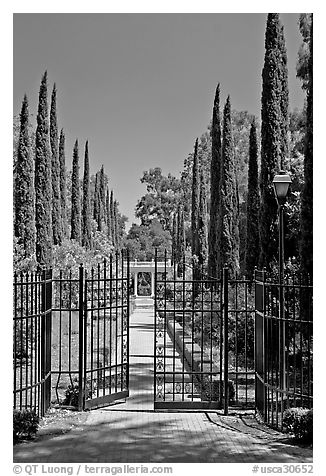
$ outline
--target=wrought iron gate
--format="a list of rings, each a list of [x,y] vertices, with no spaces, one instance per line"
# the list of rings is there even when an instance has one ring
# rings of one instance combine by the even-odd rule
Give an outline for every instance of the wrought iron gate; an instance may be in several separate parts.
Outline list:
[[[128,397],[129,383],[129,256],[121,252],[114,255],[87,273],[83,266],[73,272],[68,270],[55,273],[50,270],[32,273],[15,274],[14,288],[14,409],[31,408],[43,415],[51,403],[78,406],[79,410],[101,407],[115,400]]]
[[[98,264],[97,271],[93,269],[90,275],[85,278],[84,333],[84,392],[85,398],[84,405],[85,409],[102,407],[116,400],[128,397],[129,393],[129,260],[125,261],[123,256],[116,255],[114,261],[111,255],[109,262],[105,261],[102,267]]]
[[[256,311],[255,326],[256,382],[256,409],[267,424],[282,429],[283,421],[283,413],[287,408],[296,407],[312,408],[313,403],[312,372],[313,360],[313,338],[312,283],[301,276],[287,276],[283,284],[281,285],[268,277],[266,271],[259,271],[255,270],[255,307]],[[280,299],[284,301],[280,307]]]
[[[155,324],[154,355],[154,409],[196,409],[201,410],[223,408],[226,415],[229,404],[254,407],[254,320],[253,291],[249,281],[245,279],[229,279],[228,269],[224,269],[219,279],[210,278],[199,268],[193,273],[194,267],[186,264],[185,260],[181,263],[170,264],[165,253],[164,259],[165,267],[163,272],[158,272],[157,262],[161,261],[156,254],[155,262]]]

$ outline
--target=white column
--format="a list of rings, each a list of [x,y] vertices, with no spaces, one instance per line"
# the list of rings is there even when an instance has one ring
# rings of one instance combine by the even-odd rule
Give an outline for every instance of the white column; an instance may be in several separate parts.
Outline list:
[[[151,295],[153,298],[154,294],[154,272],[151,272]]]
[[[134,292],[136,297],[138,297],[137,290],[138,278],[138,274],[139,273],[135,272],[134,277]]]

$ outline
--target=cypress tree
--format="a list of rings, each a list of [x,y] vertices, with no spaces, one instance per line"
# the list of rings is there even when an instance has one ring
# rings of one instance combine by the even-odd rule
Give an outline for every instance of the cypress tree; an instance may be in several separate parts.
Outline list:
[[[60,175],[60,199],[61,219],[61,223],[62,237],[67,237],[67,217],[66,194],[66,177],[65,154],[65,135],[63,129],[61,129],[59,143],[59,153]]]
[[[15,215],[14,216],[14,231],[15,235],[18,239],[18,244],[22,245],[24,249],[25,257],[30,257],[35,251],[35,232],[34,209],[34,199],[33,160],[30,149],[30,141],[28,128],[29,124],[29,119],[28,100],[25,94],[23,101],[20,116],[20,130],[17,154],[17,159],[15,167],[14,194]]]
[[[81,235],[81,224],[80,201],[80,194],[79,171],[79,156],[78,141],[76,139],[73,152],[72,175],[72,182],[71,205],[71,239],[73,239],[80,243]]]
[[[198,263],[201,270],[206,265],[207,255],[208,250],[207,249],[207,213],[206,192],[206,188],[203,167],[201,167],[200,178],[200,193],[199,202],[198,225]]]
[[[220,185],[221,149],[221,135],[220,112],[220,84],[218,84],[214,101],[211,134],[212,145],[211,160],[210,183],[210,214],[208,240],[208,274],[212,277],[218,277],[219,250],[218,235],[220,209]]]
[[[94,219],[97,223],[98,230],[100,230],[100,209],[99,190],[99,172],[97,172],[95,176],[95,183],[94,198],[94,202],[93,217]]]
[[[199,202],[199,185],[200,187],[199,179],[200,181],[199,175],[198,152],[198,137],[195,143],[193,160],[192,189],[192,207],[191,220],[192,242],[192,253],[193,257],[198,256],[198,248],[199,244],[198,239],[198,224]]]
[[[116,200],[114,200],[113,213],[114,211],[114,238],[115,246],[118,250],[120,246],[120,244],[119,227],[118,218],[118,204]]]
[[[306,135],[305,136],[304,167],[304,183],[301,201],[301,235],[300,246],[301,268],[304,273],[309,273],[312,278],[313,270],[313,21],[311,21],[311,31],[309,49],[308,77],[307,100]]]
[[[98,182],[99,187],[98,191],[99,195],[98,200],[99,198],[99,231],[103,231],[103,226],[106,221],[105,218],[105,185],[104,170],[104,166],[102,165],[100,170],[99,177],[99,184]]]
[[[114,201],[113,190],[111,190],[110,197],[110,209],[111,227],[112,243],[115,248],[117,246],[116,239],[116,224],[114,210]]]
[[[83,193],[82,216],[82,246],[84,246],[88,249],[91,248],[91,243],[92,239],[91,235],[90,212],[90,188],[89,165],[88,142],[86,140],[85,149],[84,165],[83,188]]]
[[[260,203],[259,198],[258,171],[258,150],[256,124],[254,120],[251,125],[249,140],[249,156],[248,179],[248,192],[247,205],[246,228],[245,268],[245,271],[248,278],[252,278],[255,266],[257,266],[258,262],[257,250],[259,249],[259,234],[258,230],[259,222],[259,207]]]
[[[286,54],[284,35],[280,22],[279,14],[268,14],[265,38],[265,56],[262,77],[263,81],[261,117],[262,121],[261,138],[261,177],[260,181],[261,195],[260,217],[259,222],[260,252],[259,265],[268,267],[277,253],[277,203],[275,199],[272,182],[275,175],[283,165],[287,146],[287,116],[288,100]]]
[[[52,260],[52,240],[51,217],[51,160],[50,153],[49,130],[48,105],[47,94],[47,72],[45,72],[42,78],[39,95],[36,135],[35,168],[35,215],[36,237],[36,256],[37,260],[40,265],[50,265]]]
[[[112,225],[110,207],[110,193],[108,188],[107,186],[106,197],[106,213],[107,231],[108,240],[112,242]]]
[[[283,25],[280,25],[279,46],[281,59],[279,67],[281,87],[280,101],[281,117],[281,134],[280,138],[281,146],[280,169],[284,169],[284,160],[288,153],[288,140],[287,138],[289,122],[288,114],[289,102],[288,80],[287,57],[287,53],[286,49],[284,33],[284,29]]]
[[[223,122],[223,136],[222,155],[221,170],[220,187],[221,191],[220,206],[220,236],[219,240],[220,246],[220,258],[219,269],[225,266],[229,267],[231,274],[235,275],[239,269],[239,226],[238,221],[239,217],[238,208],[238,201],[237,182],[235,164],[234,149],[232,133],[231,112],[231,108],[230,97],[228,96],[224,109]]]
[[[57,116],[56,97],[57,93],[56,86],[54,83],[51,99],[50,120],[50,135],[51,157],[52,190],[52,220],[53,244],[56,245],[61,244],[62,240],[61,205],[60,188],[60,167],[58,153],[58,135]]]

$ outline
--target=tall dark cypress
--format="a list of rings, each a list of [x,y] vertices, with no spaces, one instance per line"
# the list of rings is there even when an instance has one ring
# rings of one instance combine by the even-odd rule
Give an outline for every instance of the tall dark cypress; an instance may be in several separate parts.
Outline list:
[[[198,248],[199,244],[198,239],[198,224],[199,202],[199,195],[200,179],[199,174],[198,151],[198,137],[195,142],[194,151],[193,161],[192,180],[192,201],[191,224],[192,246],[192,255],[198,257]]]
[[[79,156],[78,141],[76,139],[73,152],[72,175],[72,181],[71,204],[71,239],[73,239],[80,243],[81,237],[81,221],[80,198],[80,194],[79,171]]]
[[[308,77],[307,100],[307,110],[304,160],[304,183],[301,200],[301,232],[300,249],[301,265],[303,273],[309,273],[312,278],[313,270],[313,21],[311,21],[311,29],[309,49]]]
[[[219,251],[218,234],[220,210],[220,185],[221,149],[220,99],[220,84],[217,85],[216,92],[214,101],[211,134],[212,146],[211,161],[210,184],[210,213],[208,237],[208,274],[213,277],[218,277],[218,260]]]
[[[85,148],[84,166],[83,187],[83,192],[82,215],[82,245],[89,249],[91,248],[91,243],[92,239],[91,232],[90,213],[91,215],[90,204],[90,188],[89,165],[88,140],[86,141]]]
[[[197,229],[198,237],[198,263],[201,270],[206,266],[207,254],[208,250],[207,249],[207,211],[206,192],[206,188],[203,167],[201,167],[200,176],[200,193],[199,202],[198,225],[198,231]]]
[[[15,235],[18,239],[18,244],[23,245],[25,257],[30,257],[35,251],[35,231],[34,208],[34,185],[33,174],[34,172],[32,155],[30,149],[30,141],[28,128],[29,126],[29,119],[28,100],[25,94],[23,101],[20,116],[20,130],[14,179],[14,204],[15,208],[14,221],[14,231]]]
[[[107,186],[106,197],[106,214],[107,230],[107,234],[109,241],[112,241],[112,224],[111,220],[110,201],[110,193],[108,188]]]
[[[279,69],[281,88],[280,102],[281,118],[281,135],[280,139],[281,143],[281,157],[280,168],[283,169],[284,167],[284,160],[288,153],[288,138],[287,138],[289,122],[288,112],[289,104],[288,76],[287,61],[287,52],[285,43],[284,30],[283,25],[280,25],[279,46],[281,59],[280,62]]]
[[[286,53],[283,29],[280,23],[279,14],[268,14],[265,38],[265,56],[262,77],[263,81],[261,117],[262,121],[261,138],[261,176],[260,180],[261,200],[259,225],[260,251],[259,266],[269,267],[277,254],[277,203],[275,199],[272,182],[275,174],[279,172],[284,163],[285,154],[287,149],[287,120],[288,99]]]
[[[67,220],[67,214],[66,193],[67,195],[66,188],[66,176],[65,153],[65,135],[63,129],[61,129],[59,143],[59,153],[60,175],[60,198],[61,220],[61,224],[62,236],[63,238],[67,236],[68,225]]]
[[[258,156],[257,133],[255,120],[251,125],[249,140],[249,156],[248,179],[248,192],[247,205],[246,228],[245,268],[245,273],[249,279],[253,276],[254,269],[258,264],[258,258],[257,251],[259,248],[259,234],[258,230],[259,222],[259,208],[260,204],[259,195],[258,172]]]
[[[99,172],[97,172],[95,176],[95,181],[94,200],[93,217],[96,222],[97,222],[97,227],[99,231],[100,228],[100,208],[99,189]]]
[[[52,190],[52,221],[53,243],[54,245],[58,245],[62,243],[62,231],[61,208],[60,185],[60,166],[58,152],[58,135],[56,98],[57,94],[56,85],[54,84],[51,98],[50,121],[50,135],[51,157]]]
[[[105,211],[105,182],[104,171],[104,167],[102,164],[99,174],[99,231],[103,230],[104,223],[106,222]]]
[[[116,226],[114,208],[114,199],[113,190],[111,190],[110,197],[110,211],[111,225],[111,229],[112,243],[115,248],[117,246],[116,239]]]
[[[36,135],[35,168],[35,214],[36,236],[36,256],[37,260],[40,265],[50,265],[52,260],[52,239],[51,216],[51,159],[50,152],[49,129],[48,104],[47,93],[47,72],[45,72],[42,78],[39,94]]]
[[[220,248],[220,257],[219,270],[226,265],[230,270],[234,276],[239,270],[239,224],[237,178],[236,174],[233,139],[232,135],[231,108],[230,97],[228,96],[224,109],[223,122],[223,135],[222,156],[220,186],[221,193],[220,204],[220,236],[219,240]]]
[[[116,249],[118,249],[120,248],[120,244],[119,225],[118,208],[118,204],[116,200],[114,200],[113,213],[114,211],[114,240]]]

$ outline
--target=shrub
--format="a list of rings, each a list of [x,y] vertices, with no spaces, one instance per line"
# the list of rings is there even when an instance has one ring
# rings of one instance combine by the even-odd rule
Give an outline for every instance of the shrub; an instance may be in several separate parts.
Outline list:
[[[24,409],[22,410],[13,410],[13,438],[15,442],[23,438],[30,438],[35,435],[38,429],[39,423],[39,417],[34,410]]]
[[[285,411],[283,417],[283,427],[287,434],[288,433],[293,434],[296,439],[309,443],[312,442],[313,436],[313,409],[306,409],[299,407],[295,407],[297,408],[292,408]]]
[[[64,400],[62,401],[62,405],[78,407],[79,399],[79,385],[78,380],[76,377],[73,382],[73,384],[69,384],[66,390]],[[93,392],[91,389],[90,381],[87,381],[85,391],[85,396],[86,398],[90,398],[94,392],[94,384],[93,387]]]

